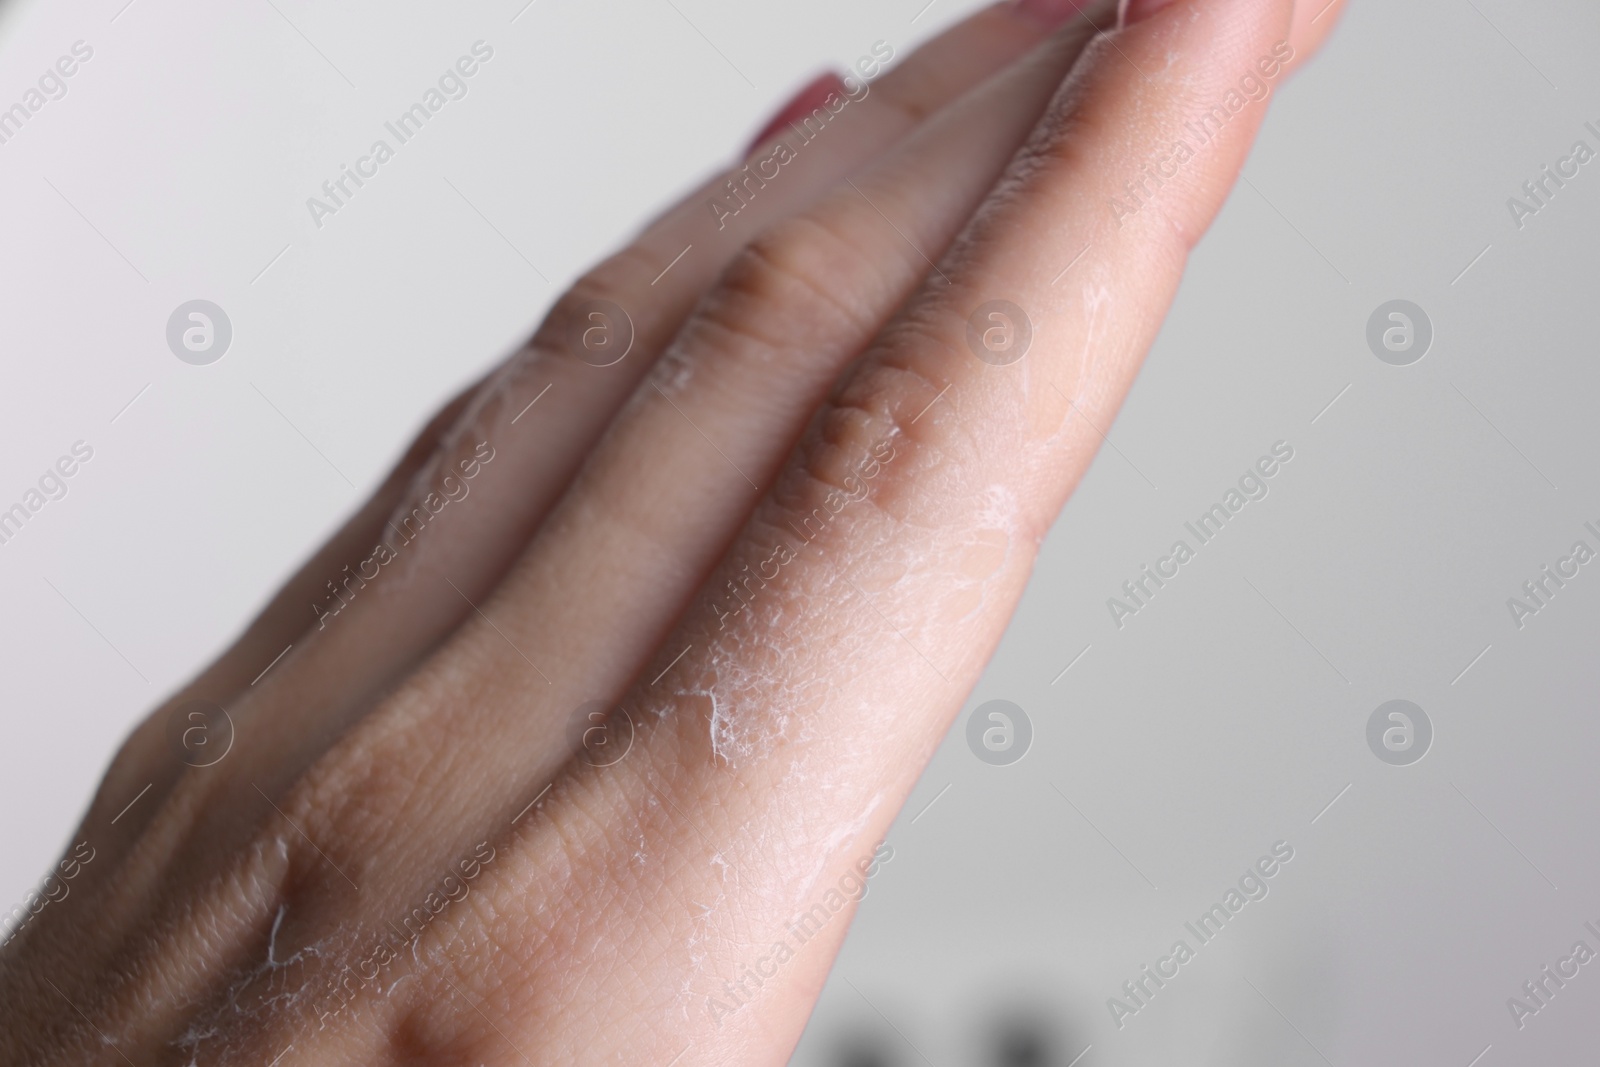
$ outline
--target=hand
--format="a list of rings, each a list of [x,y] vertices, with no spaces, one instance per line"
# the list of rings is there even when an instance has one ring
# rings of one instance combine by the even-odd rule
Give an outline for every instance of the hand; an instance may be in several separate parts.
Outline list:
[[[1266,109],[1266,91],[1315,48],[1335,16],[1280,0],[1137,0],[1125,28],[1097,36],[1112,12],[1045,3],[989,8],[874,81],[812,87],[809,138],[786,126],[577,284],[521,353],[437,416],[372,501],[296,577],[231,651],[136,730],[114,762],[76,837],[70,892],[30,915],[0,956],[0,1060],[8,1064],[266,1064],[781,1063],[795,1044],[868,879],[893,856],[884,834],[1001,636],[1046,529],[1094,454],[1177,287],[1187,254],[1221,206]]]

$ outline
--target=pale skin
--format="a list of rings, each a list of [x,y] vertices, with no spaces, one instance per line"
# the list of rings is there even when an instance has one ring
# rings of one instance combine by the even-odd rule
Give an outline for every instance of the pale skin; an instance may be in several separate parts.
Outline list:
[[[1231,188],[1270,101],[1248,99],[1223,127],[1135,207],[1124,187],[1286,41],[1293,57],[1265,81],[1275,87],[1314,52],[1339,15],[1320,0],[1176,0],[1152,12],[1062,12],[1055,23],[1004,4],[979,13],[901,61],[731,219],[706,209],[722,177],[695,192],[579,283],[521,353],[442,412],[373,499],[297,576],[229,652],[135,731],[117,757],[74,839],[92,848],[65,898],[42,909],[0,953],[0,1061],[9,1064],[564,1064],[782,1064],[792,1052],[841,942],[874,853],[1000,639],[1046,531],[1096,452],[1178,287],[1186,259]],[[187,767],[168,744],[167,719],[194,698],[226,706],[236,732],[226,759]],[[1025,357],[1003,366],[977,358],[968,342],[968,317],[994,299],[1023,308],[1034,333]],[[599,368],[573,354],[587,300],[625,308],[636,334],[626,359]],[[466,484],[409,542],[395,533],[403,517]],[[801,940],[790,927],[820,903],[830,910]],[[585,736],[590,704],[622,709]],[[373,567],[338,600],[327,586]]]

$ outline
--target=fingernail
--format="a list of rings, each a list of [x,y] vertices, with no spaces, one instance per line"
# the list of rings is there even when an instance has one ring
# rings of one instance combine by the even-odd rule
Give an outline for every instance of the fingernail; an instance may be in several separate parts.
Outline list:
[[[799,91],[751,142],[746,149],[747,153],[771,139],[794,122],[823,106],[825,100],[832,94],[848,95],[848,90],[838,73],[828,72],[818,77]]]
[[[1143,20],[1171,4],[1174,0],[1121,0],[1122,6],[1119,22],[1119,26],[1127,26]]]
[[[1064,23],[1072,17],[1081,15],[1090,4],[1091,0],[1012,0],[1013,11],[1047,28],[1054,28]]]

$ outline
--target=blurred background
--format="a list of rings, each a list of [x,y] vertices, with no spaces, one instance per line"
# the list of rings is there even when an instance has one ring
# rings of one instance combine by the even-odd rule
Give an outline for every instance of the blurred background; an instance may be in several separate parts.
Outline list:
[[[1600,578],[1571,559],[1575,541],[1600,551],[1594,328],[1600,172],[1574,145],[1600,152],[1600,8],[1575,0],[1354,0],[1326,52],[1282,89],[1240,186],[1194,258],[1175,309],[1100,457],[1056,526],[1002,648],[907,807],[794,1062],[805,1065],[1438,1064],[1449,1067],[1590,1062],[1600,1030],[1600,972],[1523,990],[1583,942],[1599,953],[1600,859],[1592,830],[1600,803]],[[135,720],[220,651],[303,559],[365,498],[431,409],[518,344],[564,285],[686,187],[732,157],[787,95],[827,65],[844,69],[880,39],[902,54],[976,5],[962,0],[838,0],[756,5],[725,0],[469,0],[454,4],[0,0],[0,110],[20,101],[66,55],[76,70],[0,146],[0,511],[24,500],[64,455],[76,471],[0,549],[0,907],[22,899],[61,851],[113,749]],[[469,89],[320,229],[304,201],[477,40],[494,49]],[[1292,450],[1267,487],[1142,604],[1124,592],[1275,446]],[[232,325],[225,358],[203,367],[173,358],[167,320],[189,300],[212,301]],[[1242,904],[1208,940],[1189,929],[1233,888]],[[996,699],[1012,726],[1010,747],[984,746]],[[1194,957],[1162,964],[1182,939]]]

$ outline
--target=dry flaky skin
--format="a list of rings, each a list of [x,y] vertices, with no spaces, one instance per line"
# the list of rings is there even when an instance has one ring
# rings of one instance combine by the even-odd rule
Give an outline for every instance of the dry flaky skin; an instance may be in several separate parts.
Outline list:
[[[1047,528],[1109,425],[1177,284],[1187,253],[1225,196],[1264,109],[1251,105],[1130,215],[1108,206],[1188,118],[1205,111],[1281,40],[1305,56],[1334,20],[1278,0],[1183,0],[1105,40],[1079,18],[1035,48],[1046,28],[1007,6],[980,13],[876,82],[727,224],[705,208],[713,181],[585,280],[501,373],[440,417],[371,504],[303,571],[229,654],[140,728],[117,758],[79,834],[95,855],[0,954],[0,1061],[9,1064],[255,1064],[778,1063],[792,1050],[867,879],[893,856],[881,838],[1000,636]],[[236,730],[229,756],[209,767],[184,767],[166,741],[173,710],[195,697],[226,704]],[[1026,309],[1035,343],[1021,362],[995,367],[968,350],[968,316],[995,298]],[[627,360],[601,369],[575,358],[569,342],[596,299],[625,307],[636,336]],[[294,649],[255,686],[249,680],[289,643]],[[659,273],[690,242],[697,254]]]

